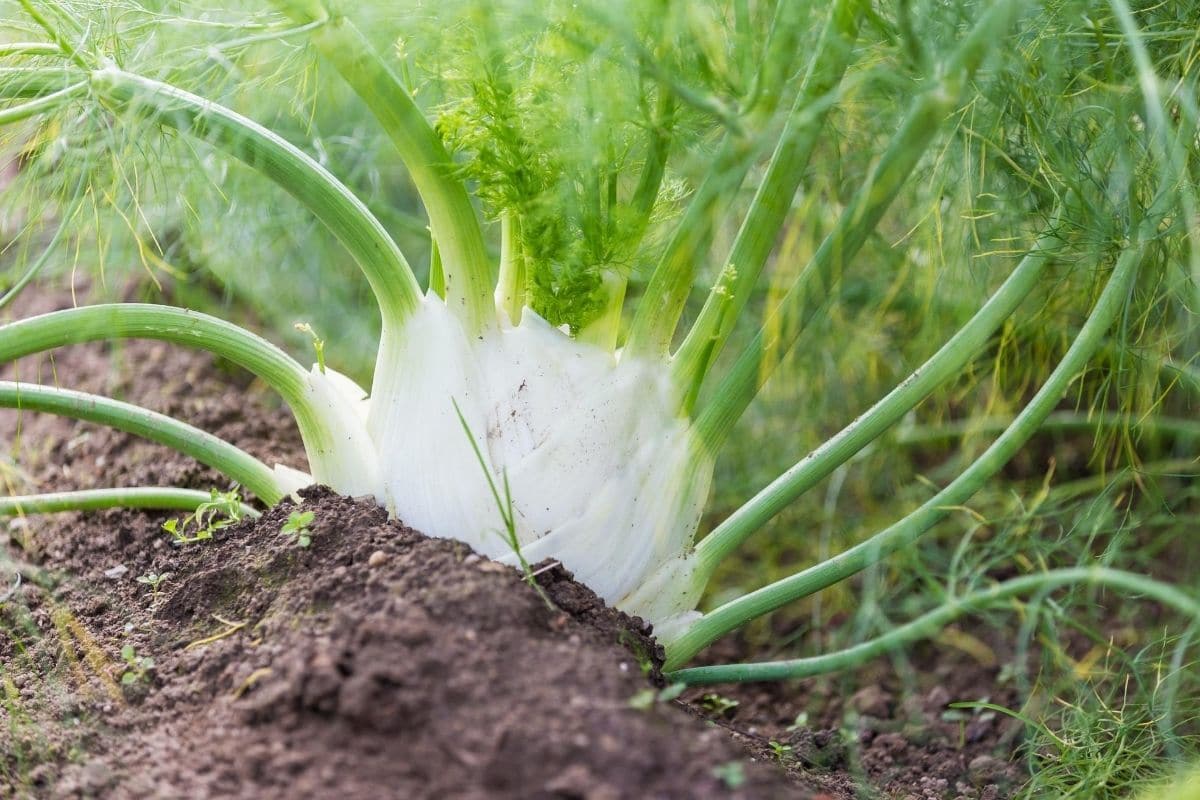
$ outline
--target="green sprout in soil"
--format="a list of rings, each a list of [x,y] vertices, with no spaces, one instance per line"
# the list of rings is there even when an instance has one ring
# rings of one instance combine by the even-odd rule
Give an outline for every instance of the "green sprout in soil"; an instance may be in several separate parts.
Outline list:
[[[312,537],[310,528],[315,518],[314,511],[292,511],[283,525],[280,529],[280,533],[292,539],[294,545],[300,548],[307,548],[311,545]]]
[[[720,695],[716,693],[706,693],[700,699],[698,703],[700,707],[716,717],[724,716],[738,707],[740,701]]]
[[[720,780],[729,790],[735,790],[743,786],[746,780],[744,766],[741,762],[735,761],[725,763],[712,767],[712,774]]]
[[[152,572],[148,572],[136,578],[137,583],[147,586],[150,590],[153,597],[158,597],[162,591],[161,587],[171,576],[170,572],[161,573]]]
[[[120,650],[120,655],[126,666],[120,678],[122,684],[128,686],[149,681],[150,673],[155,668],[155,661],[151,656],[138,656],[133,645],[127,644]]]
[[[254,374],[286,401],[305,445],[307,471],[264,461],[196,427],[129,403],[40,383],[0,381],[0,406],[73,417],[147,437],[219,471],[267,507],[314,482],[374,501],[407,524],[522,569],[552,557],[614,607],[649,620],[665,650],[667,679],[692,685],[791,679],[845,671],[935,636],[961,617],[1015,609],[1080,587],[1157,604],[1188,620],[1200,615],[1193,582],[1166,583],[1133,564],[1079,560],[1060,567],[1038,559],[1038,540],[1001,567],[923,586],[935,598],[851,645],[775,661],[688,666],[710,644],[775,612],[839,591],[868,598],[860,577],[917,554],[1027,455],[1043,427],[1086,433],[1132,453],[1142,432],[1172,441],[1194,464],[1194,423],[1158,412],[1183,407],[1200,391],[1200,249],[1195,248],[1199,125],[1194,9],[1184,2],[1133,8],[1124,0],[809,3],[453,0],[390,14],[385,4],[277,0],[269,26],[231,6],[217,24],[127,3],[119,15],[97,0],[20,0],[20,43],[0,48],[1,145],[23,156],[21,199],[67,227],[78,252],[108,252],[119,231],[153,275],[172,253],[236,267],[282,297],[299,282],[267,257],[247,268],[242,244],[214,234],[222,219],[271,243],[283,234],[316,253],[325,239],[340,247],[303,312],[317,315],[320,295],[346,291],[333,262],[354,264],[380,315],[370,383],[362,385],[328,364],[323,340],[310,369],[264,338],[221,318],[162,304],[106,303],[20,319],[0,327],[0,364],[77,342],[147,337],[207,351]],[[293,112],[320,73],[340,76],[410,179],[428,217],[428,266],[413,268],[400,243],[398,216],[346,173],[294,114],[248,102],[238,87],[285,85]],[[953,464],[907,478],[906,502],[853,540],[824,538],[809,521],[777,522],[820,485],[832,494],[846,471],[906,427],[894,449],[956,440]],[[168,486],[0,497],[0,514],[128,506],[195,509],[170,531],[181,541],[198,541],[233,519],[241,504]],[[787,406],[788,436],[756,428],[755,405],[773,401],[772,378],[794,359],[858,367],[853,355],[898,343],[884,388],[859,402],[815,382]],[[747,585],[705,603],[716,577],[766,538],[766,530],[817,556],[800,569],[759,561]],[[778,445],[790,448],[783,472],[750,458],[753,485],[728,509],[709,505],[722,459]],[[888,320],[889,344],[826,335],[845,318]],[[932,429],[911,422],[937,405],[988,423]],[[284,202],[296,212],[286,232],[253,222]],[[942,313],[955,320],[950,334],[924,335],[926,321]],[[40,248],[27,245],[23,275],[45,268]],[[836,424],[814,426],[812,407],[835,408]],[[988,551],[967,541],[952,567]],[[966,282],[976,291],[959,297],[941,287]],[[345,94],[318,90],[313,108]],[[829,528],[850,528],[849,514],[830,518]],[[222,202],[201,201],[219,183]]]
[[[768,744],[775,759],[781,763],[786,763],[794,758],[793,747],[775,740],[770,740]]]
[[[212,539],[215,533],[240,521],[243,516],[243,504],[237,488],[224,492],[210,490],[208,499],[197,504],[192,514],[182,518],[171,518],[163,523],[162,528],[171,535],[174,542],[180,545],[196,543]]]
[[[644,711],[651,709],[657,704],[668,703],[676,699],[687,689],[687,685],[683,683],[672,683],[661,689],[648,688],[641,690],[629,699],[628,703],[631,708]]]

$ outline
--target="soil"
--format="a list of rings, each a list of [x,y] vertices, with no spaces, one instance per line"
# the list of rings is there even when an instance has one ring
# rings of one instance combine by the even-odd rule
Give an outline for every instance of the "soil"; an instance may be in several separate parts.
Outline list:
[[[1006,798],[1021,776],[1010,760],[1017,728],[1002,716],[948,710],[955,699],[1007,700],[993,665],[943,650],[915,651],[906,680],[889,663],[840,679],[661,694],[660,652],[645,624],[612,610],[552,562],[536,568],[544,598],[510,569],[481,558],[458,542],[428,538],[391,520],[369,501],[348,499],[319,488],[193,545],[175,546],[161,527],[168,514],[125,511],[71,513],[0,522],[0,556],[12,558],[24,580],[0,607],[0,797],[375,798],[851,798],[872,787],[888,798]],[[287,413],[263,389],[205,356],[159,343],[128,342],[115,346],[79,346],[3,368],[4,375],[108,394],[175,415],[233,442],[269,463],[303,464],[303,451]],[[21,454],[20,470],[3,473],[15,492],[130,485],[223,486],[219,476],[187,459],[123,434],[48,416],[0,412],[0,444]],[[67,293],[41,292],[17,302],[20,317],[72,304]],[[280,530],[296,510],[312,511],[311,544],[303,548]],[[706,656],[713,659],[762,657],[733,640]],[[156,590],[138,577],[168,575]]]

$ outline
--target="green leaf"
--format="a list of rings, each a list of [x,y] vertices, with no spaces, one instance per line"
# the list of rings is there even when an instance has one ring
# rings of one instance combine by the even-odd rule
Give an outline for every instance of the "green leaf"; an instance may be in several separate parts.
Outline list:
[[[681,682],[675,682],[660,690],[657,696],[658,702],[668,702],[677,698],[686,690],[688,684]]]
[[[736,789],[741,787],[745,782],[745,772],[742,763],[737,761],[731,761],[712,768],[712,774],[719,779],[730,789]]]
[[[281,532],[287,534],[295,534],[304,530],[310,526],[316,517],[313,511],[302,511],[304,512],[293,511],[289,515],[287,520],[281,529]]]
[[[639,710],[649,710],[654,704],[656,696],[656,692],[652,689],[647,688],[638,692],[628,700],[628,705],[632,708]]]

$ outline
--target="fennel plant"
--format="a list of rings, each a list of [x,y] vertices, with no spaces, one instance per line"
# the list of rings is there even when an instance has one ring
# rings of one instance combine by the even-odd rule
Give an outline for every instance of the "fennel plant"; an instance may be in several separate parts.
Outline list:
[[[180,15],[170,6],[22,0],[7,23],[14,36],[0,47],[0,117],[62,223],[6,296],[30,281],[70,227],[77,236],[102,233],[79,208],[113,209],[136,234],[171,216],[171,204],[140,204],[148,190],[128,178],[129,136],[159,137],[180,152],[232,158],[285,193],[332,234],[369,285],[382,320],[369,389],[336,370],[322,349],[338,330],[305,328],[318,344],[318,363],[309,369],[268,340],[217,317],[158,304],[100,304],[17,320],[0,328],[0,363],[76,342],[139,337],[205,349],[259,376],[291,407],[308,453],[305,469],[267,464],[192,426],[126,403],[45,385],[0,382],[0,405],[79,417],[151,438],[211,466],[269,505],[314,481],[351,496],[370,495],[393,515],[430,535],[460,539],[488,556],[517,565],[554,557],[610,603],[653,622],[675,679],[692,683],[796,677],[845,668],[936,631],[958,615],[1064,585],[1089,581],[1132,592],[1197,616],[1200,606],[1188,593],[1132,573],[1099,566],[1042,571],[959,597],[873,641],[820,657],[774,663],[680,669],[706,646],[760,616],[846,580],[915,542],[994,477],[1052,415],[1098,354],[1128,344],[1148,294],[1169,304],[1180,381],[1194,381],[1199,259],[1194,250],[1197,109],[1186,62],[1158,49],[1160,24],[1117,0],[1106,3],[991,2],[938,5],[921,27],[908,3],[681,3],[457,3],[384,9],[320,0],[275,0],[276,12]],[[893,204],[956,139],[993,135],[984,166],[1014,202],[975,227],[1006,246],[987,260],[1012,268],[984,304],[907,378],[698,539],[717,459],[756,395],[810,326],[838,298]],[[715,571],[778,514],[879,438],[984,353],[1029,297],[1063,280],[1064,265],[1089,294],[1087,316],[1068,325],[1060,360],[979,456],[915,510],[847,551],[700,614],[696,609]],[[429,218],[428,268],[415,271],[389,225],[316,154],[218,98],[240,77],[277,69],[263,54],[310,50],[356,95],[395,150]],[[840,113],[872,84],[904,108],[864,171],[849,173],[805,262],[763,303],[769,266]],[[195,508],[208,496],[164,486],[0,499],[1,513],[115,506]],[[1109,91],[1096,64],[1136,80],[1137,92]],[[902,75],[867,68],[882,50],[901,53]],[[499,496],[491,476],[504,476],[506,537],[495,535]],[[1028,90],[1033,76],[1076,89],[1042,96]],[[250,268],[286,284],[287,264]],[[692,288],[707,278],[710,286],[689,313]],[[492,249],[481,216],[501,229]],[[386,49],[376,32],[403,31]]]

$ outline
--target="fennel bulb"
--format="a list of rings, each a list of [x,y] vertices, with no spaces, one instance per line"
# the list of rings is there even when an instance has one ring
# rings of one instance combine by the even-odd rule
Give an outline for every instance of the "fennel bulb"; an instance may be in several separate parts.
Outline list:
[[[529,562],[555,558],[612,605],[650,621],[661,632],[689,619],[700,595],[689,553],[711,482],[714,463],[699,444],[688,419],[680,415],[678,394],[664,365],[655,360],[617,353],[573,339],[526,307],[517,325],[498,312],[496,324],[473,336],[439,297],[427,294],[418,310],[382,337],[371,395],[334,370],[313,368],[308,377],[310,397],[324,410],[326,446],[308,446],[313,479],[349,495],[372,495],[393,516],[431,536],[460,539],[490,558],[514,564],[520,559],[504,535],[501,515],[483,469],[500,485],[507,481],[521,554]],[[478,458],[463,428],[455,403],[479,448]]]

